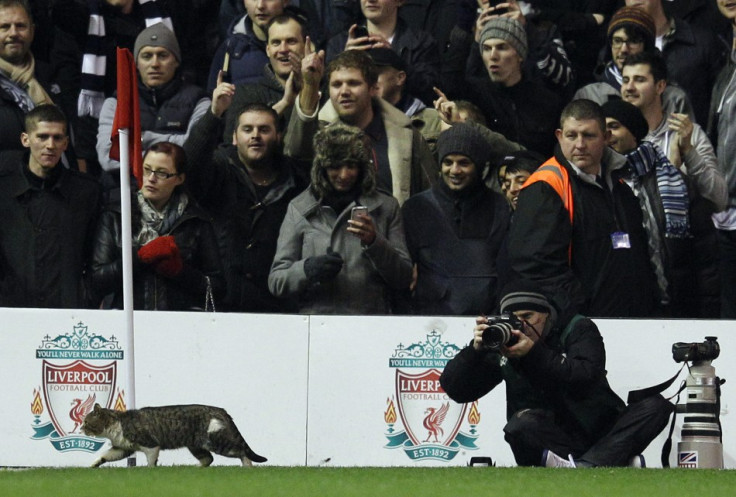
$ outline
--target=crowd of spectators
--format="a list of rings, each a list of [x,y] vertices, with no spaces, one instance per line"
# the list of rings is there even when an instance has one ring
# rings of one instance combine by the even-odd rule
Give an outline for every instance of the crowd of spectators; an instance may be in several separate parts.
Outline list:
[[[116,96],[116,47],[129,48],[136,62],[144,172],[132,197],[135,307],[156,310],[203,310],[215,301],[218,311],[470,315],[496,312],[499,288],[518,277],[537,282],[556,305],[597,317],[736,317],[736,174],[732,161],[736,6],[727,0],[454,0],[0,0],[0,201],[5,207],[0,230],[0,306],[120,308],[122,258],[119,163],[109,157]]]

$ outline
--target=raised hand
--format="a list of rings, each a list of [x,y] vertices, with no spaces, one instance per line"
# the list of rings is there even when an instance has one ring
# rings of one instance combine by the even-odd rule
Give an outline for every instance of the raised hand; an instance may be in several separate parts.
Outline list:
[[[360,29],[358,24],[354,24],[349,28],[348,35],[345,46],[345,50],[359,49],[364,50],[371,48],[370,39],[370,35],[368,35],[367,31]],[[359,32],[363,30],[363,33]]]
[[[223,81],[224,73],[221,69],[218,73],[217,84],[213,92],[211,107],[212,114],[220,118],[231,105],[235,91],[235,85]]]
[[[668,119],[668,128],[676,133],[678,147],[681,157],[683,157],[693,148],[692,141],[692,135],[694,127],[692,122],[687,114],[679,113],[672,113]]]
[[[302,80],[304,85],[314,86],[319,87],[324,74],[325,64],[324,65],[325,54],[324,50],[322,50],[315,52],[309,37],[306,38],[305,53],[301,61],[301,70]]]
[[[307,36],[304,56],[301,62],[301,71],[302,87],[299,93],[299,105],[302,111],[310,115],[314,113],[319,105],[321,80],[324,74],[325,66],[324,61],[326,53],[322,50],[315,52],[313,46],[309,37]]]
[[[516,0],[510,0],[507,2],[498,4],[495,8],[502,9],[507,9],[506,13],[501,15],[503,17],[508,17],[517,20],[522,26],[526,26],[526,18],[522,12],[520,7]]]
[[[443,122],[449,125],[452,125],[459,120],[456,103],[454,101],[450,101],[442,91],[439,88],[435,87],[433,89],[438,98],[433,101],[434,106]]]

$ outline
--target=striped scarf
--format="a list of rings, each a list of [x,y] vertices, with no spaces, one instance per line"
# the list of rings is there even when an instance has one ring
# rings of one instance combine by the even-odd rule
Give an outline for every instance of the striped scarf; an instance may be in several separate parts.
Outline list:
[[[101,3],[105,0],[87,0],[90,15],[85,49],[82,63],[81,90],[78,99],[78,115],[99,118],[100,111],[105,99],[105,82],[107,59],[105,52],[104,39],[106,35],[104,18],[101,11]],[[173,26],[170,18],[164,12],[162,7],[154,0],[137,0],[141,7],[145,20],[146,27],[162,22],[173,31]]]
[[[687,186],[680,172],[671,163],[661,149],[651,142],[643,141],[637,149],[625,155],[636,176],[634,180],[640,182],[640,178],[655,168],[657,185],[664,211],[666,224],[665,229],[665,236],[669,238],[684,238],[689,236],[689,200]]]
[[[602,81],[606,82],[616,89],[619,93],[621,91],[622,81],[622,75],[617,66],[613,62],[609,62],[606,66],[601,78]]]

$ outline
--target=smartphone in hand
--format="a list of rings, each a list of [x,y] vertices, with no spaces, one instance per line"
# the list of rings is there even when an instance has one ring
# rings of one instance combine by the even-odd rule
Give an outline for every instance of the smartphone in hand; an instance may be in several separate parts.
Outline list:
[[[353,37],[356,38],[366,37],[370,35],[369,34],[366,26],[362,25],[358,25],[355,29],[353,33]]]
[[[351,215],[350,219],[353,220],[359,220],[358,218],[359,216],[367,214],[368,210],[366,206],[356,206],[351,209]]]

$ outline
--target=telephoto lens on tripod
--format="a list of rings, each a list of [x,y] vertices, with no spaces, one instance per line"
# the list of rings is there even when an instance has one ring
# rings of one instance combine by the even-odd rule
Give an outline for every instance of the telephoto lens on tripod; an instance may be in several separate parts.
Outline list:
[[[693,362],[689,367],[689,374],[685,382],[685,403],[678,403],[676,407],[678,413],[684,413],[684,419],[681,431],[681,440],[678,444],[678,467],[687,468],[724,468],[723,455],[722,434],[720,420],[720,387],[725,381],[717,377],[711,362],[719,356],[720,348],[716,337],[706,337],[706,341],[701,343],[674,343],[672,349],[674,362]]]

